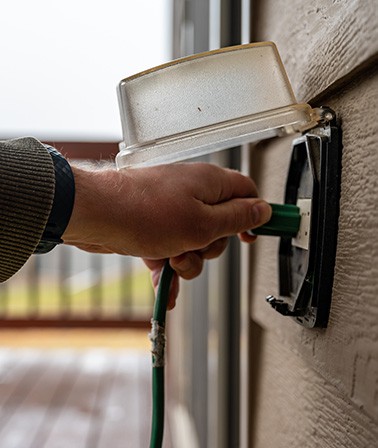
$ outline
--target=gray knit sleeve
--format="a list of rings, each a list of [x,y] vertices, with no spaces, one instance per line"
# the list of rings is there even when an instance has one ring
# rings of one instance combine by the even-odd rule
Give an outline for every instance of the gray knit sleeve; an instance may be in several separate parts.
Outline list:
[[[4,141],[0,141],[0,282],[4,282],[19,270],[33,253],[41,238],[47,222],[53,202],[55,185],[54,167],[51,157],[45,147],[36,139],[28,137],[19,139]]]

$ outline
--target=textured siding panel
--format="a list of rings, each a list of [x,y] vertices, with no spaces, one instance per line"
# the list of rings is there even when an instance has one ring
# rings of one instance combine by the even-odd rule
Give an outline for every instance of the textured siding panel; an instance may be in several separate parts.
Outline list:
[[[341,203],[338,244],[333,297],[329,325],[326,330],[305,330],[289,319],[281,316],[266,305],[263,299],[268,293],[278,294],[277,269],[277,240],[262,237],[255,247],[255,258],[258,262],[254,264],[252,317],[263,327],[274,332],[297,353],[307,360],[308,364],[378,422],[378,241],[376,237],[378,226],[378,125],[374,112],[378,104],[378,74],[372,74],[362,82],[358,80],[339,96],[328,100],[328,104],[337,111],[343,122],[343,162]],[[271,201],[281,201],[290,152],[290,140],[273,141],[266,149],[257,150],[255,160],[259,166],[259,182],[261,195]]]
[[[259,448],[341,448],[373,448],[377,446],[378,434],[378,425],[357,407],[320,375],[308,367],[307,362],[292,352],[286,344],[281,342],[277,336],[270,332],[265,335],[264,349],[261,355],[261,361],[264,366],[264,371],[260,378],[257,402],[259,410],[255,424],[254,447]]]
[[[258,383],[251,386],[260,392],[254,404],[253,420],[255,447],[377,447],[378,412],[378,241],[376,237],[378,226],[378,70],[373,62],[377,56],[378,42],[378,4],[373,1],[294,1],[285,9],[284,2],[260,1],[255,9],[255,39],[260,40],[269,39],[277,43],[295,92],[300,100],[315,98],[314,105],[326,104],[334,109],[342,122],[343,138],[341,201],[337,255],[332,303],[329,326],[326,330],[308,330],[281,316],[265,303],[264,298],[267,294],[278,294],[277,262],[278,242],[272,238],[260,238],[251,252],[251,318],[263,328]],[[252,151],[252,174],[257,180],[261,196],[272,202],[282,202],[287,170],[291,152],[291,138],[262,143]],[[322,97],[321,104],[315,100]]]
[[[376,0],[323,0],[311,1],[295,0],[288,2],[284,0],[254,2],[254,39],[259,40],[273,40],[277,45],[297,97],[301,101],[308,101],[321,93],[342,78],[348,76],[356,69],[377,58],[378,52],[378,6]]]

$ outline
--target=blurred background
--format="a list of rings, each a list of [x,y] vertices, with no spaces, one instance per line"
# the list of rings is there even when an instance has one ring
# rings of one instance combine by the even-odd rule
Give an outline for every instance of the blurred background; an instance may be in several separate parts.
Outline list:
[[[63,2],[15,0],[1,3],[0,8],[3,24],[0,30],[0,51],[3,68],[0,72],[0,139],[13,138],[29,135],[50,143],[71,159],[112,161],[122,138],[116,91],[117,85],[121,79],[153,66],[163,63],[171,58],[171,0],[109,1],[70,0]],[[68,247],[59,247],[48,255],[32,257],[28,264],[13,279],[1,286],[0,310],[3,318],[34,319],[24,325],[36,324],[35,320],[58,318],[84,320],[88,317],[110,321],[124,319],[142,321],[149,318],[152,295],[145,269],[139,260],[115,256],[90,255]]]
[[[67,246],[60,246],[47,255],[35,256],[11,279],[0,286],[0,447],[61,447],[148,446],[150,418],[150,360],[148,334],[153,303],[153,294],[147,270],[139,259],[111,255],[92,255]],[[1,25],[0,30],[0,139],[32,136],[52,145],[76,163],[113,162],[122,138],[116,91],[117,84],[124,78],[171,59],[171,35],[172,11],[171,0],[69,0],[62,2],[45,0],[0,2]]]
[[[14,0],[1,3],[0,10],[3,21],[0,32],[0,48],[3,66],[0,75],[1,97],[0,112],[1,116],[0,131],[2,137],[32,135],[42,140],[118,142],[121,138],[121,131],[116,94],[116,86],[121,79],[170,59],[170,39],[171,13],[170,0],[140,0],[136,2],[129,0],[109,0],[105,2],[98,0],[68,0],[64,2]]]

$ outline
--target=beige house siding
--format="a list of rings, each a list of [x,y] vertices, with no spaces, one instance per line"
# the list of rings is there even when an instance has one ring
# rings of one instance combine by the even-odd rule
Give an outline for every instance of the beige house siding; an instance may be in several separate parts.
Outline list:
[[[279,243],[271,238],[261,238],[251,251],[250,289],[252,326],[260,327],[261,341],[251,357],[253,375],[250,422],[252,447],[378,447],[378,241],[376,236],[378,228],[378,74],[377,64],[378,44],[378,5],[376,1],[295,1],[291,2],[277,1],[263,1],[254,3],[254,40],[273,40],[277,44],[299,101],[311,101],[313,106],[327,105],[335,110],[342,123],[343,143],[341,201],[337,255],[330,321],[327,330],[309,330],[278,314],[265,303],[264,296],[278,293],[277,253]],[[282,202],[291,148],[291,139],[286,138],[263,143],[245,153],[252,163],[251,175],[257,179],[261,196],[272,202]]]
[[[344,78],[353,78],[355,71],[372,64],[378,60],[378,5],[376,0],[319,0],[315,1],[307,0],[252,0],[252,37],[254,41],[262,41],[267,40],[274,41],[279,48],[282,59],[292,84],[293,89],[299,101],[308,101],[319,95],[323,96],[325,91]]]

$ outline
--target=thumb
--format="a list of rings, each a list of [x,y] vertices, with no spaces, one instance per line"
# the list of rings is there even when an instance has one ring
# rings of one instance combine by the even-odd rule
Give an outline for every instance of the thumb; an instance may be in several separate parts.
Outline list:
[[[272,211],[271,207],[267,202],[257,198],[235,198],[228,201],[215,205],[213,210],[215,214],[214,221],[217,223],[218,237],[222,237],[244,232],[246,231],[260,226],[267,222],[271,217]]]

